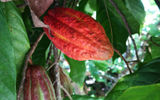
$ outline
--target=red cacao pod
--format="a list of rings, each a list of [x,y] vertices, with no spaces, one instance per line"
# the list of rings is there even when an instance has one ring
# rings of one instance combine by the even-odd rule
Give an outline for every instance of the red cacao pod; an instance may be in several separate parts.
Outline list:
[[[46,16],[44,16],[44,23],[50,26],[51,34],[49,34],[48,29],[44,28],[45,31],[50,40],[54,43],[53,44],[65,54],[69,57],[73,58],[73,59],[81,61],[84,60],[105,60],[110,59],[113,55],[113,49],[111,44],[107,36],[106,35],[104,30],[102,26],[91,17],[79,11],[74,10],[70,8],[54,8],[56,9],[49,10]],[[53,36],[53,37],[51,36],[52,34]]]
[[[26,79],[24,85],[24,100],[56,100],[55,98],[55,94],[54,91],[53,86],[48,76],[43,67],[39,66],[31,65],[33,66],[29,66],[26,73]]]

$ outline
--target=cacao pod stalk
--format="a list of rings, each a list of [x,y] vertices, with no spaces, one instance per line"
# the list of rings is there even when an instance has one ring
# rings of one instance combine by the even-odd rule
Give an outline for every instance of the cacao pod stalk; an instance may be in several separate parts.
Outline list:
[[[26,72],[26,77],[24,85],[24,100],[56,100],[55,98],[55,94],[54,91],[53,86],[48,76],[43,67],[34,65],[30,66],[29,66]]]
[[[110,59],[113,55],[113,49],[111,44],[102,26],[90,16],[83,13],[70,8],[57,8],[49,10],[46,16],[44,16],[44,23],[48,25],[49,25],[51,31],[50,35],[47,28],[43,28],[46,33],[48,37],[58,49],[59,49],[65,54],[69,57],[79,61],[86,60],[105,60]]]

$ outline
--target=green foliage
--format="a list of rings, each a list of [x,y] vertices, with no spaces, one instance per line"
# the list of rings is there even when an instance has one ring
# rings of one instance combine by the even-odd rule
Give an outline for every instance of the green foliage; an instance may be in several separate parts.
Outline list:
[[[66,56],[65,57],[68,62],[70,66],[70,74],[69,74],[72,80],[80,85],[83,85],[84,80],[85,76],[86,69],[85,65],[85,61],[78,61],[70,58]]]
[[[84,95],[73,95],[72,98],[74,100],[103,100],[103,98],[97,98]],[[71,100],[69,98],[65,98],[64,100]]]
[[[109,70],[110,63],[109,65],[108,61],[99,61],[93,60],[91,61],[87,61],[86,64],[87,65],[90,67],[88,68],[91,74],[96,80],[100,82],[101,81],[105,82],[105,79],[102,79],[101,74],[99,71],[101,71],[105,73],[105,71]]]
[[[160,96],[158,91],[160,91],[160,84],[154,84],[152,85],[138,86],[132,87],[126,90],[118,99],[119,100],[160,100]]]
[[[99,21],[104,28],[106,32],[107,35],[112,43],[114,47],[114,48],[118,49],[121,53],[124,53],[126,50],[126,41],[128,37],[129,34],[123,21],[119,14],[118,14],[116,10],[109,1],[110,0],[97,0],[97,13],[96,20]],[[123,1],[115,0],[114,0],[120,11],[121,11],[128,23],[130,28],[131,28],[131,32],[132,34],[137,33],[139,33],[140,25],[141,22],[137,22],[140,20],[143,20],[145,16],[143,15],[135,14],[130,12],[131,8],[129,11],[128,7],[132,7],[132,2],[128,3],[124,3],[128,0]],[[136,6],[134,5],[134,11],[140,11],[142,12],[138,12],[143,14],[145,13],[143,7]],[[141,1],[138,0],[136,5],[141,5]],[[114,59],[119,56],[115,53],[113,59]],[[137,0],[133,0],[132,0],[133,2]],[[140,16],[141,16],[140,18],[138,17]]]
[[[16,74],[20,72],[21,68],[25,55],[27,52],[30,46],[29,47],[29,43],[25,28],[23,22],[19,13],[16,7],[13,2],[9,2],[5,3],[0,2],[0,58],[0,99],[3,100],[16,100]],[[17,68],[17,72],[16,70]]]
[[[87,84],[91,89],[91,91],[87,91],[89,95],[89,93],[94,94],[94,96],[80,95],[76,94],[72,95],[73,100],[159,100],[160,98],[159,94],[160,88],[160,51],[160,38],[159,21],[158,17],[153,20],[151,24],[144,24],[144,28],[140,29],[143,24],[145,13],[144,8],[140,0],[113,0],[117,6],[124,16],[128,24],[132,34],[140,33],[140,30],[143,30],[149,33],[145,37],[146,46],[145,50],[141,51],[139,50],[138,52],[140,56],[143,51],[146,51],[144,58],[139,58],[144,62],[136,67],[139,69],[132,74],[125,76],[120,79],[112,90],[108,94],[105,98],[96,98],[97,95],[91,92],[97,92],[102,93],[92,88],[92,86],[101,87],[101,85],[93,84],[92,85],[93,79],[97,79],[93,81],[104,83],[107,86],[102,86],[102,89],[107,88],[105,92],[109,89],[114,82],[120,72],[125,68],[123,60],[115,59],[119,56],[115,53],[113,58],[114,62],[112,60],[106,61],[77,61],[65,56],[62,61],[63,63],[65,59],[69,63],[70,69],[69,75],[71,80],[82,86],[84,85],[85,75],[86,71],[88,71],[87,75],[92,78],[90,79],[91,84]],[[31,15],[29,7],[21,8],[17,9],[15,4],[19,5],[24,3],[24,1],[19,0],[14,2],[0,2],[0,67],[0,100],[16,100],[16,86],[19,87],[19,82],[21,78],[21,73],[23,68],[24,58],[30,47],[35,41],[38,37],[44,30],[41,28],[33,28],[33,23],[31,19]],[[95,18],[105,29],[106,33],[115,49],[119,50],[123,54],[127,50],[126,42],[128,38],[129,34],[123,21],[120,15],[113,6],[110,2],[110,0],[80,0],[75,9],[83,12]],[[45,66],[46,62],[45,56],[47,55],[46,50],[48,49],[50,42],[46,35],[44,35],[32,56],[32,60],[34,64]],[[76,6],[76,0],[64,0],[54,1],[54,2],[49,9],[57,6],[61,6],[67,1],[65,7],[71,7]],[[140,35],[136,34],[135,40],[137,44],[137,48],[142,48],[142,41],[139,36]],[[134,53],[132,52],[134,48],[132,43],[129,48],[131,52],[129,60],[133,60]],[[152,15],[154,13],[151,9],[148,14]],[[153,0],[150,0],[151,3],[154,3]],[[69,100],[67,97],[63,100]],[[125,53],[123,56],[126,57]],[[54,56],[52,54],[51,58]]]
[[[150,35],[155,36],[160,36],[160,29],[158,29],[159,25],[159,20],[158,18],[157,22],[149,25],[147,26],[150,28],[149,33]]]
[[[159,59],[155,59],[146,64],[143,65],[139,67],[139,70],[138,70],[134,73],[130,75],[125,76],[119,80],[115,87],[112,90],[106,97],[105,100],[117,100],[119,96],[121,96],[125,90],[126,90],[131,87],[135,86],[146,85],[151,84],[158,83],[160,82],[159,78],[160,80],[159,76],[160,78],[160,70],[159,72],[160,68],[159,66],[160,64],[160,57]]]
[[[85,11],[85,7],[88,1],[89,0],[81,0],[78,7],[75,8],[78,10],[84,12]]]
[[[149,45],[151,49],[151,55],[153,59],[159,57],[160,57],[160,37],[151,37],[150,42],[149,40]]]
[[[19,73],[21,65],[22,65],[23,59],[25,55],[30,47],[28,38],[25,28],[23,21],[15,5],[11,2],[6,2],[8,3],[1,3],[1,9],[2,9],[4,13],[4,17],[6,18],[7,24],[8,25],[11,37],[11,40],[14,50],[15,59],[15,63],[17,68],[17,73]]]
[[[129,13],[133,13],[132,14],[138,22],[139,24],[143,24],[144,19],[145,15],[145,13],[143,5],[140,0],[136,0],[128,1],[130,0],[125,0],[126,6],[129,10],[131,12]]]
[[[103,71],[107,71],[108,67],[108,65],[109,65],[107,61],[93,61],[93,62],[98,69]]]
[[[45,34],[39,43],[36,49],[34,54],[32,55],[32,59],[34,60],[32,60],[34,64],[44,66],[46,61],[45,58],[45,54],[48,47],[50,43],[50,41],[46,35]]]

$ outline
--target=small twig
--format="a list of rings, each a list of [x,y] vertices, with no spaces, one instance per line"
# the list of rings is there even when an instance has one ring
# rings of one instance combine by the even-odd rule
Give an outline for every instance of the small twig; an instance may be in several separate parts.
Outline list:
[[[70,100],[73,100],[71,96],[65,88],[61,85],[61,89],[66,93]]]
[[[132,72],[130,68],[128,63],[119,51],[114,48],[114,50],[124,61],[125,62],[130,73],[131,75]]]
[[[131,39],[133,43],[136,56],[138,63],[140,61],[139,58],[137,49],[135,41],[132,36],[132,34],[126,19],[122,13],[117,6],[113,0],[109,0],[118,13],[121,17],[125,25]]]
[[[25,59],[24,67],[22,75],[23,75],[22,78],[19,89],[17,97],[17,100],[20,100],[20,95],[23,90],[23,85],[25,80],[25,76],[28,65],[28,63],[30,59],[30,58],[34,52],[39,42],[43,36],[44,35],[44,31],[38,38],[31,48],[27,55],[26,56],[26,61]]]
[[[50,65],[47,69],[47,72],[49,70],[59,62],[61,53],[60,51],[60,55],[59,53],[58,57],[56,57],[55,62]]]
[[[154,45],[160,47],[160,44],[159,44],[154,41],[153,40],[151,36],[150,40]]]

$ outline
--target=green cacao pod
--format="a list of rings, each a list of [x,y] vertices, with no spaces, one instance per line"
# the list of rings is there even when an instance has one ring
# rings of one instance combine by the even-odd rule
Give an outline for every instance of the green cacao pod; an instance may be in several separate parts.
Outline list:
[[[30,66],[29,66],[26,73],[26,77],[24,85],[24,100],[57,100],[55,99],[55,95],[54,91],[53,86],[48,76],[43,67],[34,65]]]
[[[105,60],[110,59],[113,55],[113,49],[111,44],[107,36],[106,35],[104,30],[102,26],[90,16],[83,13],[70,8],[54,8],[56,9],[49,10],[46,16],[44,16],[44,23],[48,25],[49,25],[51,32],[49,35],[48,29],[44,28],[44,30],[49,38],[58,49],[59,49],[65,54],[69,57],[73,58],[73,59],[81,61],[84,60]]]

